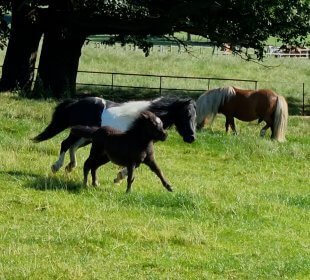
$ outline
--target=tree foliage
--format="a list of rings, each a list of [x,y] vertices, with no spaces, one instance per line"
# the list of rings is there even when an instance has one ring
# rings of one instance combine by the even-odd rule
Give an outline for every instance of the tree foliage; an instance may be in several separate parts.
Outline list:
[[[109,43],[121,42],[123,44],[132,43],[141,48],[147,55],[152,45],[150,37],[168,37],[177,40],[173,35],[177,32],[184,32],[205,37],[218,47],[229,45],[233,52],[245,55],[246,59],[262,59],[267,39],[272,36],[277,38],[285,43],[298,46],[305,43],[310,29],[310,0],[156,0],[10,0],[0,0],[0,49],[9,41],[0,83],[0,90],[7,90],[15,88],[30,89],[34,78],[34,67],[37,57],[40,38],[44,34],[36,85],[42,84],[45,92],[50,90],[53,96],[61,97],[66,89],[73,95],[75,91],[76,74],[82,46],[86,37],[90,35],[99,34],[111,35]],[[11,11],[12,17],[12,23],[9,38],[9,26],[2,16]],[[255,51],[255,57],[251,57],[246,51],[252,47]],[[178,40],[178,43],[187,44]]]
[[[205,0],[127,0],[123,1],[113,0],[105,1],[75,1],[75,10],[78,14],[76,21],[90,32],[100,29],[105,30],[105,33],[117,35],[117,39],[123,42],[132,41],[142,46],[146,50],[150,46],[146,44],[148,36],[171,34],[181,31],[203,36],[219,46],[225,43],[230,43],[234,51],[241,51],[240,47],[256,49],[257,58],[262,58],[266,40],[271,36],[277,37],[285,43],[297,45],[304,43],[309,32],[310,18],[310,8],[309,1],[305,0],[219,0],[215,1]],[[87,25],[83,25],[84,19],[88,18]]]
[[[63,24],[64,31],[69,26],[74,26],[87,34],[110,34],[116,36],[111,39],[111,43],[118,41],[135,43],[147,52],[151,45],[147,39],[151,36],[162,36],[181,31],[203,36],[219,46],[225,43],[230,43],[234,51],[239,51],[241,47],[254,48],[258,58],[262,58],[266,40],[271,36],[277,37],[284,42],[296,45],[304,42],[309,31],[310,13],[309,0],[186,0],[73,0],[25,0],[23,4],[34,8],[47,4],[51,8],[56,7],[54,16]],[[0,0],[0,11],[2,15],[10,9],[10,1]],[[2,40],[8,35],[8,29],[1,16],[0,28]],[[36,14],[29,11],[31,15]]]
[[[2,0],[0,0],[0,49],[3,49],[6,45],[7,40],[9,35],[9,25],[7,21],[5,19],[5,15],[7,15],[11,9],[10,1]]]

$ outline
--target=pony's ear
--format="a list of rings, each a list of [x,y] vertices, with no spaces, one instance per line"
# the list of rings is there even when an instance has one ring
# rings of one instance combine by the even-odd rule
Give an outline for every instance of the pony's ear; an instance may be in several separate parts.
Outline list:
[[[150,116],[149,115],[147,112],[142,112],[141,115],[141,117],[145,119],[149,119]]]
[[[181,101],[183,101],[183,104],[189,104],[193,101],[192,100],[191,98],[187,98]]]

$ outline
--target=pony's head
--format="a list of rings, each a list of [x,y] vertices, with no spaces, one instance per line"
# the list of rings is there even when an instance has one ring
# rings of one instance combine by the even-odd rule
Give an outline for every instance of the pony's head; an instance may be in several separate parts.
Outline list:
[[[205,103],[207,98],[205,94],[204,94],[200,96],[199,97],[196,102],[197,106],[196,110],[197,114],[196,122],[198,131],[204,127],[207,115],[207,113],[205,109]]]
[[[218,88],[210,90],[200,96],[199,97],[196,102],[197,106],[197,129],[201,129],[207,123],[212,124],[221,106],[227,103],[236,93],[233,87],[226,87],[224,88]]]
[[[195,101],[189,98],[188,99],[184,99],[180,101],[177,105],[177,109],[175,112],[175,117],[174,121],[176,128],[179,133],[183,138],[184,142],[191,143],[196,140],[196,105]]]
[[[141,113],[139,118],[137,119],[137,123],[143,128],[146,133],[152,140],[157,141],[162,141],[166,140],[167,136],[167,132],[163,129],[163,124],[160,118],[158,117],[153,113],[149,111],[145,111]]]

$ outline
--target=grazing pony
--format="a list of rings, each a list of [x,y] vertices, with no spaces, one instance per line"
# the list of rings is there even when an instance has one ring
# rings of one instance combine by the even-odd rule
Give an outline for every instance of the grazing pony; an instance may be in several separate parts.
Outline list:
[[[97,185],[96,171],[98,167],[105,164],[110,161],[118,165],[126,167],[128,171],[127,184],[127,188],[126,192],[130,192],[132,183],[134,179],[133,175],[134,169],[142,163],[147,164],[154,173],[159,177],[163,185],[168,191],[172,191],[171,187],[164,177],[161,171],[157,165],[154,158],[153,141],[164,141],[168,134],[164,131],[162,121],[152,113],[148,111],[141,113],[126,132],[122,132],[109,126],[104,126],[99,128],[95,128],[82,126],[73,127],[71,132],[75,135],[86,138],[91,138],[92,141],[92,145],[89,157],[84,164],[84,184],[87,184],[87,179],[89,171],[91,170],[93,187]]]
[[[268,128],[271,128],[271,139],[273,139],[281,142],[285,141],[285,134],[287,126],[288,116],[288,106],[284,97],[279,95],[268,89],[254,90],[245,90],[232,87],[228,87],[224,88],[219,88],[208,91],[200,96],[196,102],[197,108],[197,126],[199,129],[203,127],[205,123],[212,123],[217,113],[225,114],[226,120],[225,126],[228,133],[229,125],[235,134],[236,132],[234,118],[248,122],[257,119],[259,123],[265,120],[266,124],[261,130],[260,135],[264,136]]]
[[[196,108],[195,101],[189,98],[169,97],[162,97],[149,101],[132,101],[124,103],[117,103],[97,97],[86,97],[81,99],[73,99],[62,102],[55,109],[50,123],[43,132],[36,136],[32,141],[39,142],[50,139],[67,128],[78,125],[89,126],[110,126],[123,132],[127,130],[142,111],[151,111],[162,120],[164,129],[168,128],[175,124],[177,132],[183,137],[184,142],[192,143],[196,137],[195,133],[196,125]],[[90,143],[90,141],[71,133],[61,144],[60,154],[58,160],[53,164],[51,168],[53,172],[57,172],[64,164],[65,153],[70,150],[70,161],[66,168],[69,173],[77,165],[75,153],[77,149]]]

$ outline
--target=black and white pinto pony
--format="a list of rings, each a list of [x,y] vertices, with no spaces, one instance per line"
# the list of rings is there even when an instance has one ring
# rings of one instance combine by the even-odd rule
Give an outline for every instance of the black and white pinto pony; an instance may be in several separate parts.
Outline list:
[[[43,132],[33,138],[33,142],[39,142],[50,139],[59,133],[68,128],[79,125],[86,126],[109,126],[123,132],[127,131],[134,121],[139,117],[140,113],[147,110],[152,112],[162,120],[164,129],[169,128],[174,125],[179,134],[183,137],[183,142],[192,143],[196,138],[196,106],[195,101],[190,98],[170,97],[162,97],[148,101],[131,101],[123,103],[117,103],[97,97],[86,97],[79,99],[69,99],[59,104],[55,109],[50,123]],[[63,165],[66,153],[69,149],[70,161],[66,167],[66,171],[70,172],[77,166],[76,153],[77,149],[90,143],[90,140],[77,136],[70,132],[69,136],[62,142],[58,160],[50,167],[55,174]],[[119,173],[115,182],[117,182],[122,179],[127,175],[127,170],[123,169]]]

